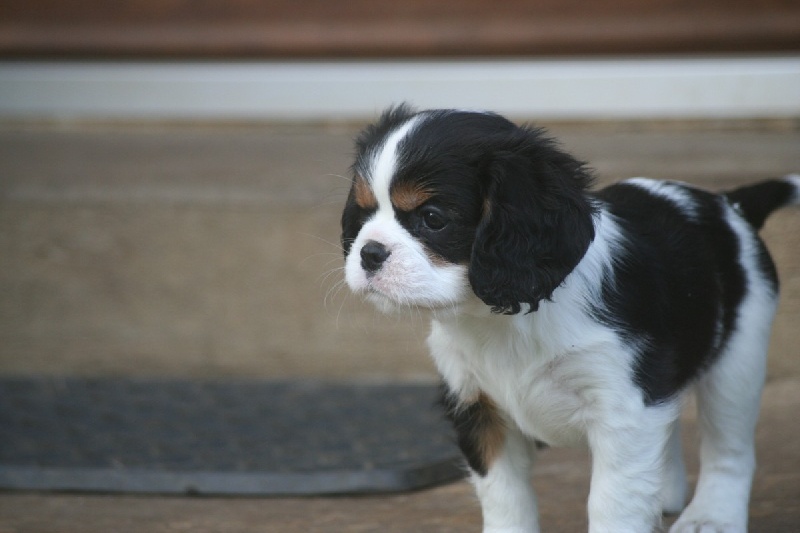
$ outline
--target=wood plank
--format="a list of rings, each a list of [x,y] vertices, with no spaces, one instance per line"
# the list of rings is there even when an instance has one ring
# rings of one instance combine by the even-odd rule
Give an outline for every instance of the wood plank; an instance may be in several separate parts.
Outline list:
[[[800,51],[800,2],[793,0],[712,0],[704,2],[685,0],[606,0],[602,2],[581,2],[577,0],[505,0],[491,3],[479,0],[408,0],[400,3],[390,0],[305,0],[301,3],[283,0],[208,0],[200,3],[189,0],[132,0],[121,4],[91,0],[6,0],[0,10],[0,57],[233,57],[274,58],[278,57],[509,56],[747,52]]]

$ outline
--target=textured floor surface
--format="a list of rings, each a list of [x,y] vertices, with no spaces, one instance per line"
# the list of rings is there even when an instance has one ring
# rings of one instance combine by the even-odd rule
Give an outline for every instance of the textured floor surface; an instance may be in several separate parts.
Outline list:
[[[0,375],[103,378],[328,380],[363,383],[432,382],[436,379],[424,348],[426,325],[420,316],[382,317],[341,290],[338,224],[354,130],[350,128],[51,127],[2,125],[0,136]],[[268,498],[92,495],[31,492],[0,492],[0,533],[337,532],[421,532],[480,531],[480,514],[469,484],[463,481],[437,488],[396,495]],[[716,190],[800,170],[800,132],[795,121],[778,124],[728,124],[657,127],[642,125],[555,126],[553,130],[569,149],[596,168],[601,183],[635,175],[679,179]],[[763,232],[782,279],[782,299],[771,346],[768,384],[758,432],[759,464],[751,505],[751,532],[796,533],[800,526],[800,345],[800,210],[786,211],[769,220]],[[585,532],[589,465],[586,452],[579,450],[543,450],[534,475],[545,532]],[[689,472],[696,473],[693,415],[686,412]]]
[[[191,532],[195,533],[320,532],[357,532],[426,533],[480,531],[480,515],[471,486],[464,481],[442,487],[397,495],[296,498],[242,498],[172,497],[22,493],[0,494],[0,533],[149,533]],[[757,436],[759,464],[752,495],[750,529],[751,533],[797,533],[800,522],[800,427],[796,414],[800,408],[800,378],[775,381],[767,387]],[[543,532],[578,533],[586,530],[585,504],[589,485],[589,464],[587,452],[580,450],[549,449],[540,453],[533,478],[538,495]],[[687,409],[685,438],[690,481],[696,472],[694,421],[691,411]]]
[[[398,492],[422,488],[463,478],[453,432],[438,407],[436,386],[385,384],[375,386],[315,383],[298,381],[287,382],[60,378],[0,379],[0,489],[215,495],[291,495]]]

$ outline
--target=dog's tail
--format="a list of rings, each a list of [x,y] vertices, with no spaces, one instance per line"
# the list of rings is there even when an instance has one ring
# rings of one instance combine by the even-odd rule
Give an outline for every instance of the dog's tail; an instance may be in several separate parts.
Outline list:
[[[754,228],[760,229],[770,214],[777,209],[790,205],[800,205],[800,174],[792,174],[780,179],[767,180],[751,185],[741,187],[724,193],[731,204]]]

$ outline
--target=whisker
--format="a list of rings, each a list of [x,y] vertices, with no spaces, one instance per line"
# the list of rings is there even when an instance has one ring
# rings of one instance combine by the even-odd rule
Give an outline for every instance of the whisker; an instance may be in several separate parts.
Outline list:
[[[341,243],[336,243],[314,234],[302,232],[297,232],[298,235],[302,235],[304,236],[313,238],[325,244],[331,245],[338,250],[343,253],[343,249]]]
[[[323,305],[325,309],[328,309],[328,305],[334,301],[338,297],[345,285],[344,279],[342,279],[333,284],[327,291],[323,300]]]
[[[340,254],[336,253],[330,253],[333,257],[329,259],[322,265],[320,265],[324,268],[330,267],[329,266],[333,263],[343,263],[344,259]],[[344,268],[343,264],[341,268]]]
[[[341,261],[343,258],[341,252],[318,252],[307,256],[298,263],[298,266],[305,266],[309,261],[318,259],[322,257],[325,257],[329,258],[325,262],[321,267],[326,267],[332,263],[337,261]]]
[[[328,173],[323,175],[325,176],[323,177],[331,177],[340,178],[348,182],[348,183],[352,182],[353,178],[351,177],[333,173]]]
[[[350,293],[350,292],[346,290],[347,286],[345,278],[340,278],[330,285],[326,292],[325,296],[323,300],[323,305],[326,310],[328,310],[330,305],[339,297],[343,290],[345,291],[345,296],[339,309],[337,315],[337,328],[338,326],[338,316]],[[330,276],[334,272],[329,272],[326,276]]]
[[[322,285],[326,283],[333,275],[338,274],[345,271],[345,267],[335,267],[319,275],[316,281]],[[343,277],[336,281],[338,282],[344,282],[344,277]]]
[[[337,329],[339,328],[340,318],[343,309],[349,298],[353,294],[349,291],[345,291],[345,294],[340,305],[336,315],[335,324]],[[345,287],[344,279],[340,281],[342,282],[337,285],[341,288],[337,291],[336,296],[341,293],[341,289]]]

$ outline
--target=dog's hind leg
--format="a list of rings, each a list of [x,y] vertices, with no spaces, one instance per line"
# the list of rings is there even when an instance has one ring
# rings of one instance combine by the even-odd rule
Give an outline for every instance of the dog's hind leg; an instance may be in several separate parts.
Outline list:
[[[755,451],[754,434],[766,370],[766,353],[775,300],[769,302],[761,295],[759,306],[752,301],[744,308],[738,322],[748,329],[735,331],[729,340],[728,347],[718,360],[696,384],[700,438],[700,470],[697,486],[692,501],[671,529],[671,533],[743,533],[747,531],[749,494],[755,467]]]

